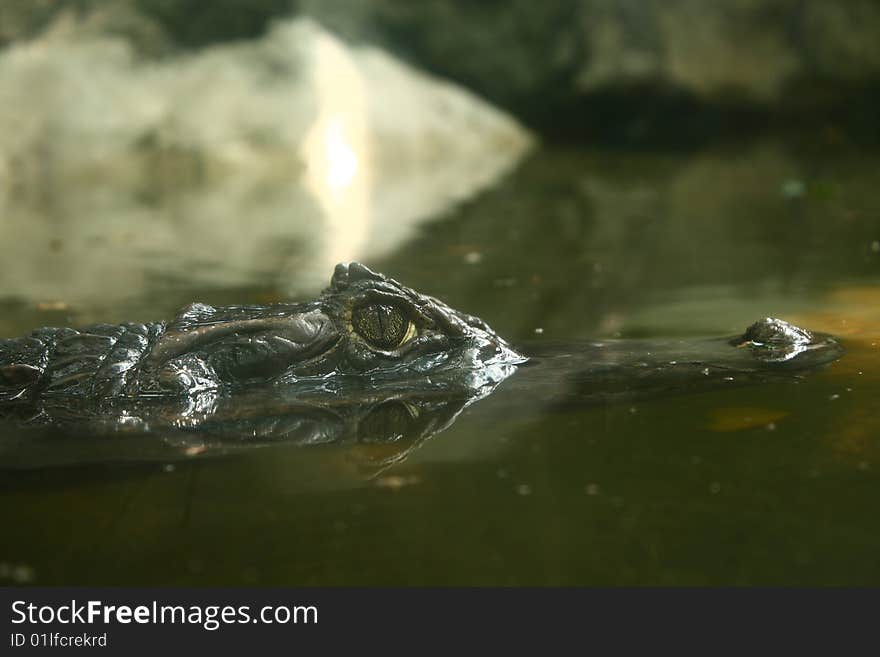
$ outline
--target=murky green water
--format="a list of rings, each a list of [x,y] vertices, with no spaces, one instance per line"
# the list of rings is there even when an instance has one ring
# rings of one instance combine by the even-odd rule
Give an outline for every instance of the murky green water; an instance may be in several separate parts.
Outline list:
[[[839,362],[802,380],[608,404],[572,405],[570,383],[551,367],[538,370],[540,393],[512,377],[393,467],[378,473],[365,470],[356,446],[297,448],[280,444],[221,457],[31,469],[0,474],[0,577],[42,584],[879,584],[880,580],[880,246],[880,158],[852,147],[758,142],[691,154],[540,151],[494,189],[413,230],[414,236],[380,259],[363,256],[368,265],[484,318],[515,344],[565,343],[592,337],[654,338],[733,334],[766,314],[839,335],[849,351]],[[259,262],[235,261],[212,282],[203,265],[187,261],[187,243],[164,253],[161,277],[134,258],[124,271],[129,293],[103,296],[100,276],[70,299],[47,296],[59,257],[71,268],[79,261],[91,272],[105,256],[121,267],[148,214],[154,222],[186,222],[179,195],[143,195],[140,212],[128,211],[89,239],[71,242],[51,238],[65,199],[50,202],[6,205],[10,226],[24,216],[42,224],[40,238],[3,233],[0,259],[15,258],[23,248],[44,263],[0,302],[0,336],[15,336],[37,325],[164,318],[189,301],[240,303],[286,297],[293,287]],[[285,276],[316,275],[295,238],[304,231],[291,215],[291,242],[276,242],[271,261],[286,262]],[[247,243],[251,217],[242,216],[240,226],[223,226]],[[187,273],[201,266],[196,284]]]

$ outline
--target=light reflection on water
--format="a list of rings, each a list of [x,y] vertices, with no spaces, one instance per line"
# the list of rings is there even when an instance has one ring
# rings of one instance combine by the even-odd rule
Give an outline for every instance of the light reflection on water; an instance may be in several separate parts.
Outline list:
[[[365,244],[371,229],[371,221],[369,193],[371,172],[368,134],[367,103],[363,77],[339,44],[332,39],[319,37],[313,52],[313,70],[316,92],[317,116],[304,141],[303,148],[307,185],[318,201],[323,212],[325,226],[321,228],[322,256],[313,266],[328,271],[338,262],[349,261],[364,253]]]

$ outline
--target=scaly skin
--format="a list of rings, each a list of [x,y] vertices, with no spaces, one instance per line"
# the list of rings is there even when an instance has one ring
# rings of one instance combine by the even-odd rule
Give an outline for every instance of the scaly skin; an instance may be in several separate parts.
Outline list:
[[[79,330],[68,328],[41,328],[24,337],[0,341],[0,401],[30,401],[49,398],[100,400],[120,398],[190,398],[207,391],[230,394],[267,385],[327,389],[353,378],[381,387],[391,381],[410,381],[430,377],[436,381],[468,381],[466,388],[500,381],[510,373],[510,367],[527,361],[481,320],[452,309],[436,299],[421,294],[358,263],[338,264],[329,286],[315,302],[214,308],[203,304],[191,304],[169,323],[95,325]],[[839,357],[841,349],[831,337],[814,334],[777,319],[767,318],[753,324],[740,336],[678,347],[684,357],[694,369],[720,366],[734,371],[786,365],[787,369],[807,368]],[[615,346],[611,369],[625,372],[657,350],[649,343],[633,343]],[[596,355],[598,365],[609,359],[605,352]]]
[[[330,287],[313,302],[215,308],[202,304],[189,305],[170,323],[97,325],[78,330],[67,328],[39,328],[26,337],[0,341],[0,400],[19,401],[58,396],[91,399],[191,396],[209,390],[232,392],[264,385],[325,385],[331,378],[366,377],[375,382],[448,374],[483,372],[489,381],[498,379],[492,370],[526,361],[481,320],[452,309],[436,299],[418,293],[357,263],[337,265]]]
[[[91,326],[83,329],[41,328],[24,337],[0,341],[0,415],[34,431],[0,432],[0,468],[26,468],[78,463],[84,460],[164,460],[175,454],[227,453],[233,449],[280,442],[299,445],[346,444],[361,449],[364,466],[374,471],[397,461],[425,440],[450,426],[463,409],[488,395],[527,361],[480,319],[464,314],[355,263],[337,265],[329,287],[314,302],[216,308],[200,304],[189,305],[172,322]],[[838,358],[843,350],[833,337],[811,333],[777,319],[766,318],[734,338],[652,341],[624,340],[537,347],[529,367],[507,385],[515,399],[579,406],[794,377]],[[138,440],[144,434],[157,434],[161,440]],[[121,440],[102,440],[109,433]]]

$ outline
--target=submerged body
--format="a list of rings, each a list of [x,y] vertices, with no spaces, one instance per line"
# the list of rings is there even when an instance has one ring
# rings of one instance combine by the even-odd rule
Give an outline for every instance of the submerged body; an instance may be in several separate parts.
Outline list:
[[[396,461],[422,441],[448,427],[465,407],[486,396],[529,360],[497,335],[487,324],[356,263],[338,265],[328,288],[313,302],[217,308],[193,303],[169,323],[98,325],[83,329],[41,328],[24,337],[0,341],[0,414],[32,426],[65,428],[88,425],[91,435],[112,433],[141,436],[160,433],[164,443],[192,456],[213,448],[271,443],[396,445],[394,451],[376,458],[381,463]],[[678,341],[609,341],[534,349],[527,367],[512,383],[531,396],[580,405],[795,376],[839,358],[843,348],[830,336],[814,334],[775,318],[757,321],[740,336]],[[19,438],[4,454],[18,453],[27,438]],[[143,454],[143,440],[123,449]]]

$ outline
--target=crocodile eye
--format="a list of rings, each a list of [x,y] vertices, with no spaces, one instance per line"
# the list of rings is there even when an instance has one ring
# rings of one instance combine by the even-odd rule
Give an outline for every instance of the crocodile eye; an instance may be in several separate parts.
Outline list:
[[[396,349],[416,335],[415,325],[401,308],[393,304],[381,303],[372,303],[355,308],[352,313],[352,324],[356,332],[371,345],[385,351]]]

